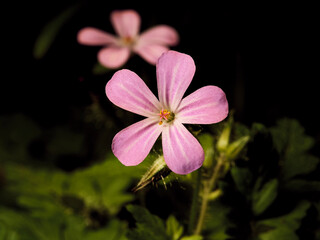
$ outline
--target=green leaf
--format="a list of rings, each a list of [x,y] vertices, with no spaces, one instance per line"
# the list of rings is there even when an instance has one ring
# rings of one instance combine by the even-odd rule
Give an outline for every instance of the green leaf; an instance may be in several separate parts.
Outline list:
[[[93,67],[92,72],[95,75],[102,75],[107,73],[111,71],[112,69],[107,68],[99,63],[98,61]]]
[[[87,206],[90,206],[94,208],[106,208],[111,215],[117,214],[123,205],[133,200],[134,196],[133,193],[128,191],[129,188],[132,184],[133,179],[139,178],[143,173],[144,165],[134,168],[124,167],[111,153],[107,159],[103,162],[86,169],[77,171],[72,175],[65,192],[77,196],[82,199],[83,199]]]
[[[308,174],[309,173],[315,170],[319,162],[319,158],[316,157],[311,155],[305,154],[300,154],[298,153],[294,155],[289,154],[286,156],[285,161],[283,167],[283,178],[286,180],[290,179],[298,175]]]
[[[118,220],[114,220],[110,221],[106,227],[96,230],[87,231],[83,232],[81,240],[127,240],[126,235],[125,237],[126,232],[125,225]],[[66,240],[70,240],[71,239],[66,237]],[[72,234],[72,232],[69,233]]]
[[[126,229],[124,224],[115,219],[110,221],[105,227],[93,230],[87,229],[87,225],[84,219],[77,216],[71,215],[65,211],[59,206],[56,205],[54,210],[51,212],[55,214],[31,215],[30,215],[25,211],[14,211],[10,209],[0,208],[0,236],[0,240],[14,239],[23,240],[58,240],[62,239],[69,240],[128,240],[125,236]],[[44,205],[50,204],[49,202]]]
[[[259,234],[259,240],[272,240],[276,239],[287,240],[299,240],[299,239],[295,232],[299,227],[301,223],[301,220],[305,217],[306,213],[310,206],[310,203],[306,201],[302,201],[293,211],[286,215],[270,219],[260,221],[257,223],[258,227],[265,226],[271,227],[272,229],[268,231]]]
[[[316,192],[320,192],[320,181],[309,181],[301,179],[292,179],[285,183],[283,187],[285,190],[295,192],[301,193]]]
[[[184,230],[183,226],[179,223],[173,215],[170,215],[167,220],[166,223],[166,231],[168,236],[171,236],[172,240],[178,240],[181,236],[182,235]]]
[[[276,149],[279,153],[290,154],[299,153],[307,151],[313,146],[314,142],[312,138],[304,134],[304,129],[297,120],[293,119],[289,119],[285,118],[278,121],[277,126],[270,128],[270,129]]]
[[[186,236],[180,239],[183,240],[203,240],[203,237],[198,235],[194,235],[190,236]]]
[[[287,180],[294,177],[298,175],[305,174],[312,172],[316,167],[319,162],[319,158],[317,158],[308,154],[307,153],[314,144],[314,139],[304,134],[304,128],[300,125],[298,121],[291,119],[283,119],[277,122],[277,126],[273,127],[270,129],[275,147],[282,159],[281,158],[282,171],[283,179]]]
[[[78,9],[80,5],[76,3],[76,5],[70,7],[65,10],[59,15],[48,23],[42,30],[42,31],[36,40],[33,51],[33,56],[38,59],[39,59],[43,58],[51,46],[63,25],[75,14]]]
[[[80,169],[69,174],[67,174],[57,170],[51,171],[44,169],[37,169],[37,171],[22,165],[11,163],[6,163],[6,175],[8,183],[7,187],[7,191],[23,196],[36,196],[40,199],[55,195],[57,199],[62,199],[66,196],[70,196],[75,198],[84,203],[85,207],[104,210],[107,210],[109,214],[114,215],[127,203],[134,199],[133,193],[127,190],[132,186],[134,180],[136,181],[142,175],[145,168],[144,164],[138,167],[131,168],[124,167],[111,153],[105,161],[94,165],[85,169]],[[24,204],[23,199],[19,204]]]
[[[136,228],[129,230],[127,236],[129,240],[151,240],[149,239],[158,240],[171,240],[171,238],[165,233],[167,232],[165,226],[164,222],[158,217],[154,215],[153,215],[146,209],[140,206],[131,205],[127,205],[127,209],[133,216],[136,221]]]
[[[206,238],[204,239],[221,240],[226,240],[230,238],[229,234],[226,232],[235,225],[229,220],[228,215],[231,209],[231,208],[221,203],[220,199],[217,200],[213,201],[211,201],[206,216],[203,233],[204,232],[206,232]]]
[[[231,170],[231,174],[233,179],[235,183],[235,185],[239,192],[243,194],[245,197],[249,198],[251,191],[252,180],[253,178],[252,174],[248,168],[232,167]]]
[[[257,134],[258,133],[265,133],[265,135],[268,131],[267,129],[263,124],[259,123],[253,123],[251,129],[251,136],[253,136]]]
[[[277,179],[273,179],[268,182],[264,184],[261,190],[255,191],[253,193],[252,204],[252,208],[253,212],[255,215],[259,215],[265,211],[271,204],[275,199],[277,197],[278,181]]]

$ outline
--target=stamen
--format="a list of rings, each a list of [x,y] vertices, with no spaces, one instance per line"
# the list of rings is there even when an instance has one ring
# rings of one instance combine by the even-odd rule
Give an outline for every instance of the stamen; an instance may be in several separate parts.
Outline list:
[[[125,46],[132,46],[133,45],[135,40],[131,37],[129,36],[124,36],[126,37],[122,37],[121,40],[122,44]]]
[[[163,124],[163,120],[166,120],[168,122],[172,121],[174,118],[174,114],[165,109],[162,109],[159,114],[160,118],[159,123],[159,125],[162,125]]]

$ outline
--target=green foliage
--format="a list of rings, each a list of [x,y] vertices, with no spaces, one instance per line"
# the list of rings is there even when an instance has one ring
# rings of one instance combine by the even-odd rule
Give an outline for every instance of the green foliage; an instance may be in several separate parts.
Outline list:
[[[146,209],[140,206],[134,205],[127,205],[127,209],[133,216],[136,221],[136,227],[128,231],[127,236],[129,240],[147,240],[151,239],[158,240],[202,240],[204,237],[196,235],[188,236],[182,236],[184,231],[184,227],[177,220],[173,215],[170,215],[166,221],[164,221],[157,216],[152,214]]]
[[[233,161],[234,160],[238,157],[240,153],[246,145],[250,138],[248,137],[250,136],[244,136],[240,138],[233,142],[227,147],[226,152],[226,157],[229,161]]]
[[[204,235],[207,237],[204,239],[213,240],[226,240],[232,237],[228,234],[228,230],[233,227],[234,227],[234,225],[230,219],[228,217],[229,212],[230,214],[231,209],[230,207],[225,205],[219,200],[210,203],[210,205],[208,211],[210,213],[205,220]]]
[[[310,136],[305,135],[303,127],[299,123],[298,121],[290,119],[283,119],[278,121],[277,126],[271,128],[270,131],[272,135],[275,148],[281,156],[282,172],[282,176],[285,181],[299,175],[307,174],[313,171],[317,166],[320,159],[307,153],[314,145],[314,141]]]
[[[186,236],[180,239],[183,240],[203,240],[203,237],[198,235],[194,235],[190,236]]]
[[[183,227],[177,220],[173,215],[170,215],[167,220],[166,223],[166,231],[167,235],[172,237],[172,240],[178,240],[182,236],[184,229]]]
[[[231,170],[231,174],[235,184],[235,186],[239,192],[249,200],[250,195],[252,190],[253,175],[248,168],[233,167]]]
[[[320,190],[320,182],[313,173],[317,170],[319,159],[309,153],[314,143],[313,139],[305,135],[304,130],[297,121],[288,119],[280,120],[276,126],[267,128],[260,124],[253,124],[251,128],[235,123],[230,131],[226,146],[222,143],[222,150],[216,146],[220,135],[206,133],[197,136],[205,151],[205,161],[201,178],[196,178],[194,174],[179,177],[175,174],[163,175],[164,180],[160,177],[152,179],[150,186],[134,193],[132,189],[146,173],[156,158],[157,154],[150,154],[144,163],[135,167],[125,167],[110,153],[101,161],[86,167],[69,172],[65,172],[50,165],[37,164],[30,153],[30,144],[43,136],[41,128],[33,121],[22,115],[15,115],[5,118],[0,118],[0,131],[5,134],[0,136],[0,156],[2,162],[0,168],[0,240],[61,240],[102,240],[106,239],[131,240],[153,239],[158,240],[202,240],[257,239],[261,240],[278,239],[298,240],[305,222],[310,220],[311,203],[318,211],[314,217],[319,222],[319,204],[313,201]],[[216,188],[211,191],[208,196],[209,202],[201,235],[192,235],[188,225],[188,209],[173,209],[169,201],[179,205],[181,200],[191,207],[191,191],[195,184],[195,179],[203,183],[216,165],[216,159],[223,150],[224,154],[231,145],[243,141],[245,136],[245,144],[235,148],[239,150],[225,168],[221,168],[221,178]],[[54,161],[57,156],[75,154],[85,155],[84,145],[86,141],[84,134],[80,134],[65,126],[60,126],[45,132],[48,136],[45,151],[52,156],[45,159]],[[168,211],[160,217],[150,213],[160,205],[168,204]],[[271,140],[271,147],[276,150],[276,155],[269,155],[265,140]],[[169,182],[165,188],[155,188],[158,182]],[[265,154],[272,157],[268,163],[261,163]],[[126,218],[125,205],[134,218]],[[315,239],[320,235],[314,230]],[[256,141],[258,135],[263,142]],[[183,198],[177,194],[183,192]],[[244,225],[249,229],[243,230]],[[201,188],[198,193],[202,194]],[[243,235],[239,236],[235,232]]]
[[[278,122],[276,126],[267,129],[258,125],[258,127],[252,127],[252,133],[261,134],[266,137],[270,134],[275,148],[279,156],[280,173],[277,178],[270,178],[269,170],[264,170],[264,174],[257,176],[250,168],[242,167],[235,167],[231,169],[231,175],[235,184],[236,189],[244,196],[246,200],[251,206],[253,218],[251,223],[253,227],[253,235],[258,237],[259,240],[284,239],[299,239],[296,231],[301,225],[302,219],[305,217],[310,206],[310,202],[303,200],[288,214],[278,215],[272,211],[267,213],[274,203],[278,208],[282,208],[277,199],[282,191],[287,191],[295,193],[315,193],[320,191],[320,181],[303,179],[303,176],[310,173],[315,170],[319,161],[317,157],[310,155],[309,152],[314,143],[313,139],[305,134],[303,128],[296,120],[288,119],[283,119]],[[260,218],[266,214],[274,214],[275,217],[264,220]],[[259,221],[255,220],[255,216],[258,216]],[[255,161],[258,159],[249,159],[249,161]],[[297,201],[297,199],[291,199],[291,201]]]
[[[262,220],[257,223],[258,228],[264,228],[268,227],[270,230],[259,235],[259,239],[264,240],[282,239],[283,240],[299,240],[299,239],[295,232],[299,227],[301,223],[301,220],[305,217],[306,213],[310,206],[310,202],[304,201],[299,203],[297,207],[288,214],[278,217],[270,219]]]
[[[42,201],[35,200],[37,210],[42,211],[41,215],[35,216],[29,212],[19,212],[4,208],[0,208],[0,239],[3,240],[11,239],[24,240],[59,240],[63,239],[68,240],[104,240],[107,235],[109,240],[125,240],[124,231],[125,225],[118,220],[112,220],[105,226],[99,229],[88,229],[86,223],[82,218],[71,215],[64,211],[62,207],[51,203],[42,199]]]
[[[156,216],[151,214],[148,210],[140,206],[128,205],[127,210],[132,214],[136,221],[136,228],[133,229],[129,231],[127,236],[129,240],[147,240],[151,239],[158,240],[168,240],[172,239],[167,234],[166,228],[164,222],[160,218]],[[171,225],[170,230],[170,231],[173,230]]]
[[[36,194],[42,196],[53,195],[60,198],[64,196],[73,196],[82,200],[87,207],[92,208],[104,208],[111,214],[116,214],[124,203],[133,200],[133,193],[127,193],[127,190],[131,184],[133,178],[137,178],[141,175],[142,171],[138,169],[135,171],[125,168],[111,155],[105,161],[83,170],[78,170],[71,174],[66,174],[59,171],[48,171],[44,169],[38,169],[36,173],[32,170],[20,165],[12,164],[7,165],[8,176],[7,177],[9,182],[13,182],[8,187],[9,191],[16,192],[26,195],[32,195]],[[19,179],[26,179],[23,181],[16,181]]]
[[[35,240],[42,239],[64,239],[69,240],[78,239],[105,239],[107,235],[109,239],[117,239],[125,240],[125,224],[114,217],[119,211],[122,206],[130,201],[134,198],[133,194],[127,191],[131,185],[132,181],[142,174],[142,169],[134,171],[124,168],[111,154],[107,160],[91,167],[68,174],[57,170],[39,169],[35,170],[24,165],[13,163],[6,163],[6,176],[7,187],[0,193],[14,199],[14,203],[9,200],[1,199],[9,207],[0,207],[0,236],[4,236],[1,240],[13,236],[17,239],[31,239]],[[92,213],[96,213],[100,217],[96,219],[92,217]]]
[[[95,75],[102,75],[107,73],[113,69],[106,68],[106,67],[101,65],[98,61],[93,67],[92,72]]]
[[[272,179],[263,185],[263,186],[260,190],[258,189],[254,191],[253,190],[252,203],[252,208],[254,215],[258,215],[264,212],[271,204],[275,199],[277,197],[278,181],[277,179]]]

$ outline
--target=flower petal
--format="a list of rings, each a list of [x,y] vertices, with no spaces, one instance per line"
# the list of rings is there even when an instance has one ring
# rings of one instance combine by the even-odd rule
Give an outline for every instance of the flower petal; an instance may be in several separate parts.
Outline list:
[[[124,129],[115,135],[112,144],[112,150],[114,154],[119,160],[123,164],[127,166],[132,166],[137,165],[143,161],[146,158],[155,142],[159,136],[161,132],[163,127],[159,125],[157,121],[154,121],[149,118],[147,118]]]
[[[122,37],[135,37],[139,34],[140,24],[141,20],[139,15],[136,11],[132,10],[116,10],[111,13],[111,21],[118,35]]]
[[[142,33],[139,38],[139,42],[143,44],[151,44],[164,45],[173,46],[177,44],[179,40],[179,36],[176,30],[173,28],[169,26],[164,25],[160,25],[151,28]]]
[[[130,49],[128,48],[112,46],[113,47],[108,47],[101,49],[98,53],[98,59],[101,64],[108,68],[118,68],[122,66],[129,58],[130,54]]]
[[[180,105],[177,111],[176,118],[178,118],[180,122],[184,123],[193,124],[211,124],[219,122],[226,118],[228,114],[228,102],[225,93],[219,87],[213,86],[206,86],[199,89],[186,97],[182,100]]]
[[[204,159],[204,152],[202,147],[198,141],[179,121],[175,120],[174,124],[168,126],[163,128],[162,139],[163,153],[165,161],[169,168],[174,172],[178,174],[187,174],[201,167],[203,163]]]
[[[157,121],[159,121],[159,117],[158,114],[161,109],[160,103],[144,82],[138,75],[131,71],[126,69],[124,69],[116,72],[111,79],[107,84],[105,90],[106,90],[106,94],[110,101],[119,107],[137,114],[148,117],[156,117]]]
[[[101,30],[91,27],[87,27],[80,30],[77,35],[77,41],[81,44],[95,46],[113,44],[115,44],[117,40],[116,37],[111,34],[105,32]]]
[[[152,44],[146,45],[140,44],[134,48],[134,52],[135,52],[138,54],[149,63],[153,65],[155,65],[160,56],[165,52],[167,52],[169,49],[167,47],[160,45],[150,45]]]
[[[195,65],[193,59],[188,55],[174,51],[168,51],[162,55],[159,59],[156,67],[157,69],[157,79],[158,91],[159,99],[163,106],[175,112],[186,90],[190,84],[194,75],[195,71]]]

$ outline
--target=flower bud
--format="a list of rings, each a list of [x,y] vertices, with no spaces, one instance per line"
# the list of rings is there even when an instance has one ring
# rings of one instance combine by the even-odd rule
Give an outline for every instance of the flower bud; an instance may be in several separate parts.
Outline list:
[[[230,144],[229,145],[227,148],[225,153],[227,160],[231,161],[236,159],[249,140],[251,138],[248,136],[244,136],[235,141]]]
[[[226,124],[226,125],[223,130],[217,142],[217,146],[216,144],[217,149],[219,152],[223,152],[227,149],[229,142],[231,130],[231,124]]]
[[[217,199],[218,198],[223,194],[222,190],[218,188],[218,189],[212,192],[208,195],[208,199],[212,201],[213,200]]]
[[[156,159],[146,173],[144,174],[139,182],[136,187],[133,188],[134,193],[135,192],[145,187],[152,182],[156,182],[161,179],[162,179],[171,173],[164,160],[164,158],[165,157],[161,156],[160,157]]]

